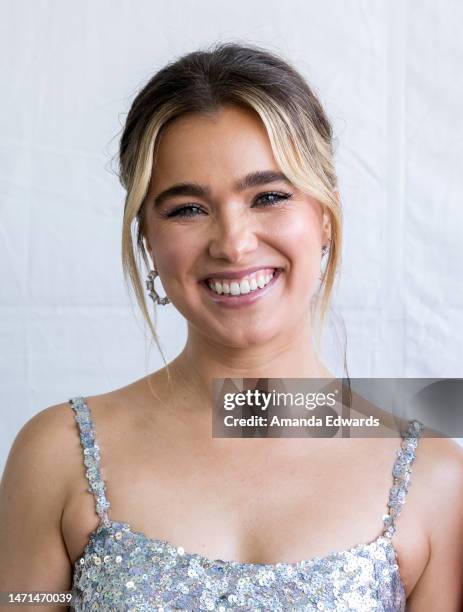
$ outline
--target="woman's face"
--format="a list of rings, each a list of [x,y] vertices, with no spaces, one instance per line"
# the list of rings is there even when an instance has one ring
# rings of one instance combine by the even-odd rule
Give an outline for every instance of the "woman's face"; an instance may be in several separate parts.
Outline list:
[[[146,243],[168,297],[196,331],[225,345],[242,348],[263,344],[280,336],[284,339],[310,315],[310,301],[317,284],[320,271],[321,248],[329,235],[329,227],[321,205],[313,198],[295,189],[281,174],[276,164],[265,128],[257,114],[240,106],[225,106],[214,116],[196,114],[178,118],[168,126],[162,135],[146,202]],[[211,281],[216,289],[215,293],[208,285]]]

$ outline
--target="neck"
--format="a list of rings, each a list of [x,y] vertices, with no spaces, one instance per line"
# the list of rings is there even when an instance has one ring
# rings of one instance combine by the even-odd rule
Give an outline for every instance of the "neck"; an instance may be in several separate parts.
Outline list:
[[[207,405],[211,397],[211,382],[213,378],[335,378],[317,357],[313,344],[311,326],[306,322],[293,329],[282,337],[275,338],[264,345],[243,347],[232,347],[217,343],[189,327],[188,339],[182,352],[169,366],[172,372],[172,380],[177,390],[184,389],[191,398],[192,393],[198,396],[199,405]]]

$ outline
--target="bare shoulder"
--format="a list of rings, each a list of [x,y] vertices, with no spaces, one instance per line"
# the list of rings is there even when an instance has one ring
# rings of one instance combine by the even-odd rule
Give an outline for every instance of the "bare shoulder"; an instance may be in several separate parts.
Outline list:
[[[69,444],[75,436],[75,426],[69,402],[64,402],[43,409],[32,417],[21,427],[12,444],[8,457],[5,472],[16,472],[24,477],[28,476],[50,481],[50,477],[55,478],[66,473],[66,466],[69,455]],[[57,480],[54,480],[54,489],[56,493]]]
[[[460,520],[463,520],[463,448],[455,441],[449,438],[423,436],[419,442],[416,454],[416,465],[415,470],[421,474],[420,480],[423,486],[423,493],[426,504],[430,527],[435,526],[435,521],[438,517],[442,521],[442,512],[449,514],[460,510]]]
[[[439,437],[429,437],[423,436],[419,442],[416,455],[418,464],[421,464],[421,469],[426,472],[428,488],[433,490],[435,495],[439,493],[444,493],[451,494],[454,489],[457,489],[456,493],[463,494],[463,447],[454,440],[449,438]]]
[[[82,447],[74,412],[70,402],[66,401],[42,409],[29,419],[20,429],[12,442],[0,483],[0,590],[65,590],[69,587],[72,568],[68,545],[63,528],[63,519],[70,504],[86,486],[82,470]],[[130,427],[126,427],[141,411],[133,410],[138,404],[143,405],[143,380],[108,393],[84,397],[96,422],[101,425],[100,437],[109,441],[112,436],[123,439]],[[74,524],[72,532],[78,532]]]
[[[64,402],[43,409],[30,418],[20,429],[13,440],[7,459],[0,489],[1,499],[5,499],[32,502],[30,507],[34,507],[33,500],[43,497],[55,505],[56,513],[63,507],[67,492],[67,486],[70,481],[70,470],[76,460],[71,451],[76,439],[75,424],[70,404]]]
[[[419,510],[427,536],[429,552],[429,558],[407,604],[411,612],[425,612],[437,609],[444,611],[460,609],[463,602],[463,586],[461,582],[463,567],[463,448],[454,440],[447,438],[422,437],[417,448],[414,483],[412,489],[416,488],[419,493]]]
[[[75,434],[72,430],[73,420],[69,406],[63,403],[43,409],[27,421],[18,432],[10,449],[0,485],[0,540],[2,544],[0,555],[0,565],[1,587],[45,590],[64,589],[68,587],[70,567],[68,556],[61,532],[61,515],[65,504],[72,462],[71,444]]]

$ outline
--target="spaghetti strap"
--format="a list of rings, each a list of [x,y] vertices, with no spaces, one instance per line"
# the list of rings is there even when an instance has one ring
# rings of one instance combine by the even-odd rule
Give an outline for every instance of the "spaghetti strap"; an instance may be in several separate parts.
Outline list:
[[[96,440],[95,429],[90,410],[82,396],[70,398],[69,402],[74,412],[74,416],[78,427],[83,454],[83,461],[86,468],[86,476],[90,486],[86,489],[94,495],[96,512],[100,518],[100,525],[110,526],[110,522],[107,513],[110,504],[105,495],[106,485],[101,475],[100,468],[100,458],[99,447]]]
[[[424,425],[416,419],[408,420],[409,425],[406,431],[401,433],[402,441],[400,449],[397,450],[396,457],[392,470],[393,482],[389,492],[388,507],[388,512],[383,515],[383,519],[384,527],[383,536],[391,539],[396,531],[396,522],[406,498],[410,485],[411,467],[416,457],[415,453]]]

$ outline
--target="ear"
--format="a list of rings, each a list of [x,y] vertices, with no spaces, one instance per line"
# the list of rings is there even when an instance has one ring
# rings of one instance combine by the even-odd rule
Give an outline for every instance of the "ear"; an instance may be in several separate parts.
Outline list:
[[[149,256],[150,257],[153,264],[153,267],[156,267],[155,264],[152,247],[147,237],[144,237],[145,249],[148,252]]]
[[[331,240],[331,215],[328,208],[325,205],[323,210],[322,227],[322,240],[323,244]]]

